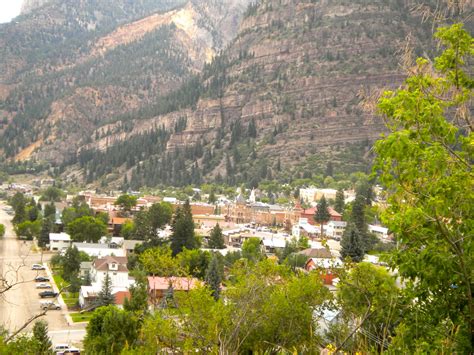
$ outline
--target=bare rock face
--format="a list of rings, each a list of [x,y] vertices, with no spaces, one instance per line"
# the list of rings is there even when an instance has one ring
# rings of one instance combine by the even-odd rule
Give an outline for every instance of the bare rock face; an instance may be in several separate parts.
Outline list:
[[[21,14],[25,14],[29,13],[51,1],[52,0],[23,0],[23,2],[21,10]]]

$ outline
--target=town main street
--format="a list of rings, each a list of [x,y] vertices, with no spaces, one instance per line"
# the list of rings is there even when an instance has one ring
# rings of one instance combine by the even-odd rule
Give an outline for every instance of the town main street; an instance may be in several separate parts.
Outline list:
[[[4,238],[0,240],[0,274],[6,282],[0,281],[0,325],[12,333],[18,330],[33,317],[41,312],[40,305],[40,298],[38,294],[41,290],[36,289],[36,284],[34,280],[36,276],[46,276],[45,271],[37,271],[31,270],[31,266],[36,263],[40,264],[48,261],[52,255],[32,251],[32,242],[23,242],[16,238],[11,222],[11,216],[6,213],[5,208],[6,204],[0,201],[0,223],[6,226],[6,233]],[[65,316],[67,309],[58,310],[50,310],[42,319],[47,321],[53,343],[64,343],[81,341],[85,333],[83,325],[68,325]],[[33,325],[33,322],[23,331],[30,332]],[[4,292],[3,292],[8,285],[15,285]]]

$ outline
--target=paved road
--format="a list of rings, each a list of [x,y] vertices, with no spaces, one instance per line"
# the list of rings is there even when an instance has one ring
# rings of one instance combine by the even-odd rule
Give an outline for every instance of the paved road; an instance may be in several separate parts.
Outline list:
[[[31,265],[35,263],[42,263],[48,261],[51,255],[39,253],[35,253],[31,251],[32,244],[29,242],[24,243],[16,239],[10,220],[11,216],[4,211],[5,204],[0,201],[0,222],[6,226],[6,234],[4,238],[0,240],[0,275],[4,275],[9,283],[16,283],[15,286],[0,296],[0,324],[11,332],[15,331],[25,324],[28,319],[41,312],[38,293],[42,290],[36,289],[36,284],[33,279],[39,275],[46,276],[46,271],[35,271],[31,270]],[[59,311],[49,310],[43,319],[47,320],[53,343],[60,342],[66,343],[71,342],[76,343],[82,339],[84,335],[84,325],[80,325],[68,326],[64,315],[66,311],[64,309]],[[31,331],[32,324],[25,329],[25,331]],[[0,290],[4,289],[0,282]]]

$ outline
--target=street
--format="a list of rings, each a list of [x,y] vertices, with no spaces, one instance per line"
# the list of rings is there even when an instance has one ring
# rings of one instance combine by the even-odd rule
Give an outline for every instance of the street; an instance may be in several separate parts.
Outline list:
[[[35,276],[48,276],[45,270],[39,271],[31,270],[31,266],[36,263],[40,264],[45,263],[50,259],[51,255],[32,251],[32,242],[23,242],[17,239],[10,221],[12,217],[4,211],[5,203],[0,201],[0,223],[5,225],[6,229],[5,237],[0,240],[0,273],[9,285],[14,285],[5,292],[2,292],[8,284],[0,284],[0,325],[12,333],[19,329],[30,319],[41,312],[39,292],[44,291],[36,288]],[[72,342],[76,343],[82,339],[85,333],[83,324],[69,326],[66,321],[65,315],[67,311],[63,306],[61,310],[49,310],[45,316],[41,318],[47,321],[53,344],[57,342],[67,343]],[[33,326],[34,321],[23,331],[30,332]]]

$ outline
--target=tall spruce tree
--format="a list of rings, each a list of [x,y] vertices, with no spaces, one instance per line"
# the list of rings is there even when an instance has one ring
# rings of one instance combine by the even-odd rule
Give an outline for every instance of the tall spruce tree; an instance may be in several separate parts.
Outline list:
[[[225,247],[224,239],[223,237],[222,230],[219,225],[218,222],[215,227],[211,230],[208,246],[209,248],[214,249],[224,249]]]
[[[193,219],[190,204],[188,199],[182,208],[177,208],[172,225],[171,246],[173,256],[175,256],[181,252],[185,248],[189,250],[198,248],[198,242],[195,236],[194,229],[194,223]]]
[[[37,346],[36,355],[44,355],[51,354],[52,350],[52,344],[51,340],[48,335],[48,325],[46,321],[41,320],[34,323],[33,329],[33,337],[37,342]]]
[[[344,211],[345,206],[344,191],[341,189],[339,189],[336,193],[335,203],[335,207],[334,208],[338,213],[342,214]]]
[[[350,257],[353,262],[358,262],[362,261],[364,256],[364,252],[360,233],[355,226],[351,224],[346,229],[343,235],[341,242],[341,255],[343,258]]]
[[[323,235],[323,229],[324,223],[327,223],[330,219],[330,214],[328,209],[328,205],[324,195],[323,195],[317,205],[317,210],[315,214],[314,219],[316,222],[320,223],[321,227],[321,238]]]
[[[41,230],[38,241],[38,246],[44,249],[49,242],[49,235],[51,231],[51,222],[48,218],[44,218],[43,221]]]
[[[108,273],[107,273],[103,281],[102,288],[98,295],[97,300],[97,305],[103,307],[101,306],[106,306],[115,304],[115,298],[113,294],[112,293],[112,282],[110,277]]]
[[[206,272],[206,282],[212,290],[212,294],[216,302],[220,296],[222,277],[222,270],[219,270],[222,268],[222,264],[219,263],[218,257],[215,254],[212,259]]]

